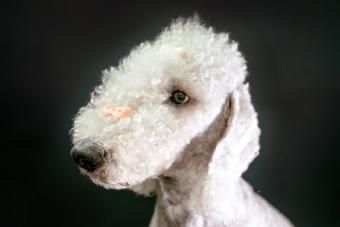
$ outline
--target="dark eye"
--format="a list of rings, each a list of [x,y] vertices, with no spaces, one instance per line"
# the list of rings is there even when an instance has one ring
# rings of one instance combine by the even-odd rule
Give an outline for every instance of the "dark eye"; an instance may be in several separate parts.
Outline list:
[[[178,90],[177,90],[173,92],[172,93],[170,99],[171,102],[177,105],[183,104],[188,102],[190,98],[183,92]]]

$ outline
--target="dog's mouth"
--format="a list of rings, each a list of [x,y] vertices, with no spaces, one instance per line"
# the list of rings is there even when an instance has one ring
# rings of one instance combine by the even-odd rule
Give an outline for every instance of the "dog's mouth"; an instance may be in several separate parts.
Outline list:
[[[130,186],[129,183],[125,182],[117,182],[113,181],[106,177],[100,177],[102,176],[97,177],[93,177],[89,176],[89,177],[95,184],[105,187],[103,188],[112,189],[125,189],[129,187]]]
[[[96,184],[105,188],[110,189],[125,189],[129,187],[130,185],[129,183],[125,182],[118,182],[113,180],[108,176],[103,168],[101,168],[93,172],[89,172],[80,168],[83,175],[85,175],[90,178],[91,181]]]
[[[125,189],[129,187],[130,185],[126,182],[114,182],[112,181],[108,182],[107,180],[95,179],[94,179],[90,177],[91,180],[96,184],[108,189]]]

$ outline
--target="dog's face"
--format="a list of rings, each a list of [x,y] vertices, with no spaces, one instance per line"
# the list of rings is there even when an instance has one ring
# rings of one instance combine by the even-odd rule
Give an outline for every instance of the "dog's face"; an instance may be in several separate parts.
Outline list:
[[[119,67],[104,71],[102,84],[95,89],[88,104],[80,109],[74,120],[74,125],[72,132],[74,147],[71,152],[82,173],[88,175],[94,182],[107,188],[126,188],[141,183],[147,179],[156,177],[171,166],[178,155],[191,140],[205,130],[219,113],[228,94],[244,79],[246,70],[243,58],[237,50],[236,44],[229,42],[227,35],[223,34],[217,35],[210,29],[205,28],[196,21],[178,21],[161,34],[155,42],[142,44],[120,63]]]

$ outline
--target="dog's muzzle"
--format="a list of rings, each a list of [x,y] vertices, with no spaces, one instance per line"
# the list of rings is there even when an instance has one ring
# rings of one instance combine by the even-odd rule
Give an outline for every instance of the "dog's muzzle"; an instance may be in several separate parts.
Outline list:
[[[74,146],[71,150],[71,155],[75,163],[82,168],[90,172],[94,171],[95,170],[103,164],[105,155],[105,149],[96,143],[87,140],[78,143],[74,145]]]

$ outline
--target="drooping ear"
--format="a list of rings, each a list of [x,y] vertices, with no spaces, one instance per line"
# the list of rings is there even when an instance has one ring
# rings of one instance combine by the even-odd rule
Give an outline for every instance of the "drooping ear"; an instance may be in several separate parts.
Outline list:
[[[248,84],[242,84],[234,91],[231,93],[230,100],[228,107],[224,110],[228,115],[228,120],[224,130],[223,134],[216,147],[209,164],[209,174],[216,175],[222,175],[234,179],[239,178],[248,167],[251,161],[258,155],[259,149],[259,142],[260,130],[258,126],[257,114],[256,113],[251,102]]]

